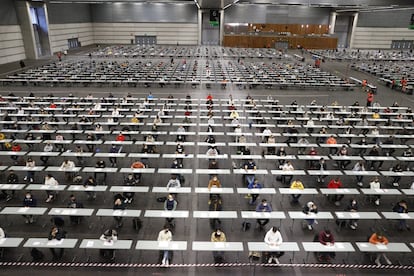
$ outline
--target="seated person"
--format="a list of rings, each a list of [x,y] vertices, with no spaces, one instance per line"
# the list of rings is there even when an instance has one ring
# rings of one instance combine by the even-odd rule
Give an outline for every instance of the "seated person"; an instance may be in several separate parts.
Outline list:
[[[297,179],[295,179],[291,184],[290,189],[294,189],[303,190],[304,188],[304,186],[301,180]],[[299,203],[299,199],[301,196],[301,194],[292,194],[292,203],[296,204]]]
[[[75,196],[72,194],[69,199],[68,208],[83,208],[83,204],[77,200]],[[81,218],[82,217],[76,216],[70,216],[70,221],[72,225],[75,225],[80,224]]]
[[[211,234],[211,242],[226,242],[226,237],[225,233],[218,228]],[[224,261],[224,256],[223,258],[224,252],[222,251],[213,251],[214,262],[217,263],[223,263]]]
[[[172,194],[169,194],[164,202],[164,210],[167,211],[175,211],[178,204],[178,203]],[[174,218],[166,218],[166,221],[169,226],[170,226],[173,230],[175,226],[173,222]]]
[[[158,233],[157,241],[160,242],[168,242],[172,241],[172,233],[170,230],[168,225],[165,225],[162,230]],[[164,265],[168,266],[171,262],[172,252],[169,251],[169,250],[165,250],[161,252],[162,254],[162,258],[161,262],[163,266]]]
[[[369,242],[372,244],[379,245],[377,244],[387,245],[389,242],[387,238],[380,232],[374,232],[369,239]],[[382,265],[380,261],[381,255],[387,263],[388,265],[392,265],[392,263],[386,255],[385,253],[377,253],[376,260],[375,258],[375,263],[377,266],[381,266]]]
[[[206,155],[207,155],[211,157],[213,157],[219,155],[219,151],[217,150],[215,146],[210,146],[206,153]]]
[[[57,226],[53,226],[49,234],[48,239],[49,240],[55,240],[59,241],[65,238],[66,236],[66,231],[61,228]],[[50,248],[51,253],[52,251],[53,259],[54,261],[59,260],[63,257],[64,249],[62,248]]]
[[[358,212],[358,209],[359,207],[357,202],[356,199],[351,199],[348,205],[345,210],[345,211],[352,212]],[[348,222],[349,227],[353,230],[356,230],[358,226],[357,219],[350,219]]]
[[[381,189],[379,179],[378,177],[374,177],[370,183],[370,189],[375,189],[373,190],[380,189]],[[380,204],[380,200],[381,196],[380,195],[376,195],[374,196],[375,200],[374,202],[376,206],[379,206]]]
[[[275,226],[273,226],[266,234],[264,238],[264,242],[271,247],[275,247],[279,246],[283,243],[283,239],[279,228]],[[270,252],[269,251],[267,263],[271,263],[275,262],[276,264],[280,264],[279,258],[284,255],[284,252],[278,251],[274,251],[276,252]]]
[[[407,203],[405,200],[401,200],[396,204],[394,205],[393,210],[395,212],[402,214],[407,214],[408,212],[408,208]],[[406,230],[410,231],[410,227],[407,224],[406,220],[404,219],[400,219],[399,222],[398,230],[401,231]]]
[[[86,188],[90,186],[96,186],[97,184],[97,183],[93,176],[89,176],[85,181],[83,185]],[[88,201],[89,200],[95,200],[96,198],[96,192],[94,191],[86,191]]]
[[[258,179],[255,179],[253,182],[248,185],[248,189],[261,189],[262,187],[263,186],[259,183]],[[250,194],[250,199],[249,204],[252,205],[256,205],[256,201],[259,196],[259,194]]]
[[[272,208],[270,204],[268,203],[266,199],[262,199],[261,203],[257,205],[256,210],[256,212],[272,212]],[[264,226],[269,222],[269,219],[257,219],[258,227],[259,225],[259,230],[264,230]]]
[[[338,189],[343,187],[342,183],[339,177],[340,176],[338,176],[333,179],[331,179],[327,186],[327,188],[332,189]],[[338,206],[340,206],[340,201],[343,199],[344,195],[342,194],[336,194],[329,197],[329,198],[333,200],[335,205]]]
[[[136,179],[134,177],[132,173],[128,174],[126,178],[124,178],[124,180],[123,184],[126,186],[136,186],[138,183]],[[132,203],[134,196],[135,193],[127,191],[123,193],[123,197],[125,198],[124,203]]]
[[[98,185],[105,185],[106,181],[107,173],[105,172],[95,172],[94,175],[95,180],[97,181]],[[96,168],[102,168],[100,169],[106,168],[106,164],[104,160],[98,160],[95,165]]]
[[[118,237],[117,231],[113,229],[108,229],[100,236],[100,240],[104,242],[105,243],[112,244],[117,241]],[[100,255],[107,260],[109,260],[113,261],[115,258],[115,253],[114,249],[100,249]]]
[[[19,179],[17,174],[12,170],[11,171],[10,169],[9,174],[7,177],[7,184],[13,185],[19,183]],[[10,201],[14,196],[15,194],[15,190],[10,190],[10,194],[8,190],[1,190],[2,196],[2,197],[6,199],[6,201]]]
[[[124,199],[125,201],[124,197],[120,194],[116,194],[114,197],[113,210],[125,210]],[[120,228],[123,226],[122,217],[120,216],[114,216],[115,224],[116,222],[115,226],[116,228]]]
[[[303,207],[303,211],[305,214],[309,214],[314,213],[314,214],[318,213],[318,209],[315,203],[311,201],[310,201]],[[305,219],[306,223],[307,223],[307,227],[310,231],[313,230],[313,224],[317,224],[317,221],[314,219]]]
[[[289,171],[293,171],[294,169],[293,165],[291,161],[287,161],[287,162],[280,166],[278,167],[283,171],[287,173],[282,175],[281,176],[281,180],[282,184],[290,184],[291,181],[293,177],[293,175],[289,174],[288,175]]]
[[[146,165],[142,162],[138,160],[136,160],[131,164],[131,168],[134,169],[141,169],[146,168]],[[138,184],[139,183],[141,182],[142,173],[138,172],[136,172],[135,174],[134,172],[134,177]]]
[[[257,167],[255,162],[251,159],[249,159],[243,166],[246,172],[249,171],[256,171]],[[246,174],[245,176],[245,180],[248,187],[249,184],[254,182],[255,176],[254,174]]]
[[[209,202],[208,200],[209,211],[222,211],[222,200],[220,195],[216,194],[211,194],[210,197]],[[211,229],[214,229],[220,226],[221,224],[221,223],[220,219],[216,218],[213,218],[209,220]]]
[[[324,245],[329,246],[333,246],[335,242],[335,241],[334,237],[330,230],[326,229],[325,230],[320,232],[318,238],[319,242]],[[325,261],[329,262],[330,260],[335,258],[335,252],[319,252],[318,255],[318,260],[321,261]]]
[[[34,207],[38,206],[37,205],[37,201],[32,195],[29,191],[27,192],[26,193],[25,197],[23,200],[23,206],[27,208]],[[25,223],[27,224],[31,223],[30,224],[34,222],[34,216],[32,215],[23,215],[24,218],[25,216]]]

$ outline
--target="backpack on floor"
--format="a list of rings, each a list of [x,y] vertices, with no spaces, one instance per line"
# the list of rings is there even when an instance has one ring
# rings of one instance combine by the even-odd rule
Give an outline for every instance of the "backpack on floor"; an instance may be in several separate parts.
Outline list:
[[[31,251],[32,261],[34,262],[38,262],[43,260],[44,258],[44,253],[41,251],[35,248],[32,248]]]

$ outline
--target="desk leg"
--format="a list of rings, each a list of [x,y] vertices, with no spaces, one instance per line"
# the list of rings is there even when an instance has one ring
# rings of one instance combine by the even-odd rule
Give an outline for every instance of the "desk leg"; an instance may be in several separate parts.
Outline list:
[[[293,232],[293,228],[295,220],[296,219],[292,219],[292,223],[290,228],[291,232]]]

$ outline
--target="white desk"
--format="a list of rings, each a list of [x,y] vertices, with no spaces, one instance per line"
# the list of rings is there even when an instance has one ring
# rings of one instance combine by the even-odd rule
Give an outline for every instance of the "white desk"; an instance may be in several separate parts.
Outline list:
[[[82,170],[82,172],[89,173],[116,173],[118,170],[118,168],[108,168],[110,167],[102,168],[88,167],[84,167]]]
[[[203,154],[197,154],[197,158],[204,159],[228,159],[228,155],[226,154],[211,155]]]
[[[151,174],[155,173],[155,168],[121,168],[120,171],[120,173],[144,173]]]
[[[87,192],[85,191],[98,192],[104,192],[106,191],[108,186],[88,186],[86,187],[82,185],[70,185],[67,190],[70,191],[76,192],[79,191],[79,192],[82,191]]]
[[[230,156],[232,158],[230,159],[241,160],[251,160],[249,159],[256,160],[261,160],[262,158],[262,156],[260,155],[246,155],[238,154],[234,155],[234,154]]]
[[[112,192],[121,192],[146,193],[149,191],[149,187],[147,186],[111,186],[109,191]]]
[[[195,251],[210,251],[208,252],[215,251],[243,251],[243,243],[241,242],[209,242],[197,241],[193,241],[192,244],[192,250]]]
[[[387,171],[380,171],[380,172],[383,176],[392,177],[396,176],[405,177],[414,177],[414,171],[405,171],[401,172]]]
[[[310,219],[323,220],[327,220],[327,222],[331,219],[333,219],[333,217],[331,213],[329,212],[320,212],[316,213],[316,214],[311,212],[307,214],[301,211],[288,211],[288,214],[289,216],[292,220],[291,230],[293,231],[293,229],[294,223],[296,219],[301,219],[305,220]]]
[[[214,188],[209,189],[206,187],[196,187],[195,189],[195,193],[213,194],[233,194],[234,192],[233,188]]]
[[[79,248],[88,249],[122,249],[127,250],[131,248],[133,240],[118,240],[114,242],[108,242],[97,239],[83,239],[79,247]]]
[[[152,190],[153,193],[167,193],[165,194],[172,193],[191,193],[191,187],[180,187],[176,188],[158,187],[153,187]]]
[[[89,152],[64,152],[60,155],[63,157],[93,157],[91,156],[95,153]]]
[[[328,188],[319,188],[320,192],[324,195],[337,195],[335,194],[344,195],[357,195],[361,193],[357,190],[359,189],[351,188],[334,188],[336,189]]]
[[[28,248],[65,248],[70,249],[75,248],[76,245],[78,241],[78,239],[69,239],[65,238],[60,240],[56,240],[56,239],[49,240],[46,238],[30,238],[24,243],[23,247]]]
[[[21,238],[12,238],[8,237],[6,238],[0,238],[0,248],[12,248],[19,247],[22,242],[25,239]]]
[[[299,243],[293,242],[283,242],[281,245],[277,246],[271,246],[264,242],[248,242],[247,244],[248,246],[248,250],[250,251],[263,252],[275,252],[280,251],[284,252],[285,251],[296,252],[300,251],[298,244]]]
[[[0,214],[7,215],[43,215],[47,210],[47,208],[39,207],[6,207],[2,210],[1,210]]]
[[[269,194],[273,195],[276,194],[276,190],[273,188],[264,188],[256,189],[241,188],[237,188],[237,193],[240,194]]]
[[[327,176],[331,175],[335,176],[342,175],[342,172],[338,170],[307,170],[308,174],[314,176],[318,176],[323,175]]]
[[[313,188],[296,189],[286,188],[279,188],[279,191],[282,195],[287,194],[291,195],[294,194],[309,195],[313,195],[318,194],[318,193],[317,189]]]
[[[230,169],[196,169],[196,174],[207,174],[214,175],[229,174],[231,173]]]
[[[241,217],[245,219],[277,219],[281,220],[286,218],[286,216],[284,212],[278,211],[266,212],[246,211],[241,211]]]
[[[144,217],[166,218],[188,218],[189,214],[189,211],[185,210],[181,211],[174,211],[156,210],[146,210],[144,214]]]
[[[157,172],[159,173],[168,174],[192,174],[193,172],[193,170],[191,169],[183,169],[165,168],[159,168]]]
[[[49,166],[45,168],[45,171],[60,172],[79,172],[81,168],[80,167],[76,167],[65,169],[63,169],[59,166]]]
[[[402,193],[397,189],[376,189],[360,188],[361,192],[366,195],[399,195]]]
[[[23,188],[27,185],[25,184],[0,184],[0,190],[20,190],[25,189]]]
[[[243,169],[233,169],[233,173],[236,174],[240,174],[245,175],[243,174],[256,175],[266,175],[268,174],[268,170],[262,169],[253,170],[251,169],[247,170]]]
[[[297,156],[293,155],[279,156],[277,155],[266,155],[263,157],[267,160],[295,160]]]
[[[307,260],[310,252],[355,252],[355,249],[350,242],[336,242],[332,245],[324,245],[319,242],[302,242],[302,245],[304,249],[307,253],[306,262]]]
[[[63,191],[66,187],[66,185],[54,185],[36,184],[31,184],[26,187],[26,190],[35,190],[52,191]]]
[[[271,174],[274,175],[306,175],[306,174],[305,170],[271,170]]]
[[[350,170],[346,170],[344,171],[345,175],[352,176],[379,176],[379,173],[376,171],[356,171]]]
[[[222,219],[220,218],[227,219],[234,219],[238,218],[237,212],[235,211],[193,211],[193,217],[196,218],[209,218],[207,219],[215,218]]]
[[[138,250],[161,250],[182,251],[186,251],[187,249],[187,241],[165,241],[143,240],[138,240],[135,249]]]
[[[60,155],[60,152],[56,152],[53,151],[49,152],[30,152],[29,156],[41,156],[56,157]]]
[[[96,152],[94,156],[100,158],[111,158],[109,157],[117,158],[121,158],[126,157],[127,153],[106,153],[98,152],[97,154]]]
[[[401,189],[401,190],[405,195],[409,195],[410,196],[414,195],[414,189]]]
[[[95,209],[79,208],[53,208],[49,211],[48,215],[52,215],[73,216],[90,216],[93,214],[94,210]]]
[[[367,242],[356,242],[357,248],[358,246],[359,251],[364,252],[391,252],[398,253],[396,252],[404,253],[411,252],[411,249],[404,243],[399,243],[391,242],[386,245],[380,244],[374,244]]]
[[[162,158],[170,158],[174,159],[178,158],[179,159],[187,159],[194,158],[194,155],[192,154],[164,154],[163,153]]]
[[[34,171],[36,172],[41,171],[46,167],[42,166],[29,167],[23,166],[12,166],[8,169],[10,170],[19,171]]]
[[[336,217],[339,219],[349,219],[354,220],[358,219],[365,220],[363,219],[370,220],[376,220],[381,219],[381,216],[376,212],[348,212],[344,211],[342,212],[335,212]]]
[[[381,213],[385,218],[386,219],[398,220],[403,219],[410,219],[408,220],[414,219],[414,214],[412,213],[406,213],[388,212],[381,212]]]
[[[138,158],[142,159],[151,158],[160,158],[161,155],[160,154],[152,153],[129,153],[128,156],[130,158]]]
[[[105,209],[98,209],[96,216],[115,217],[140,217],[141,213],[141,210],[135,210],[127,209],[123,210]]]

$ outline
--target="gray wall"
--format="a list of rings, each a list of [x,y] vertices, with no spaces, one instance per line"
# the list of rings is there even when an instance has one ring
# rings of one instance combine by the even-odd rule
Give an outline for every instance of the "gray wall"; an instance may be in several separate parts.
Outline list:
[[[92,18],[92,22],[96,23],[129,22],[163,22],[186,23],[197,23],[197,9],[196,5],[192,3],[190,4],[177,5],[160,3],[156,4],[138,3],[116,3],[112,4],[91,4]]]
[[[339,14],[336,18],[335,26],[334,31],[335,36],[338,38],[338,47],[345,47],[345,48],[349,46],[349,38],[350,28],[352,24],[352,17],[353,16],[344,14],[345,15]]]
[[[272,6],[260,5],[256,6],[252,5],[237,5],[226,9],[224,19],[225,23],[262,23],[285,24],[329,24],[330,9],[326,8],[293,7],[279,6]]]
[[[13,0],[1,0],[0,3],[0,25],[16,25],[18,24],[18,20],[16,14],[16,12]]]
[[[87,23],[92,22],[91,11],[89,4],[85,4],[75,3],[68,4],[62,3],[64,4],[48,4],[48,14],[49,24],[57,24],[78,23]]]
[[[410,10],[391,11],[371,12],[360,12],[359,15],[357,25],[359,27],[384,27],[391,28],[400,27],[404,27],[408,28],[410,24],[411,15],[414,14],[414,9]]]

